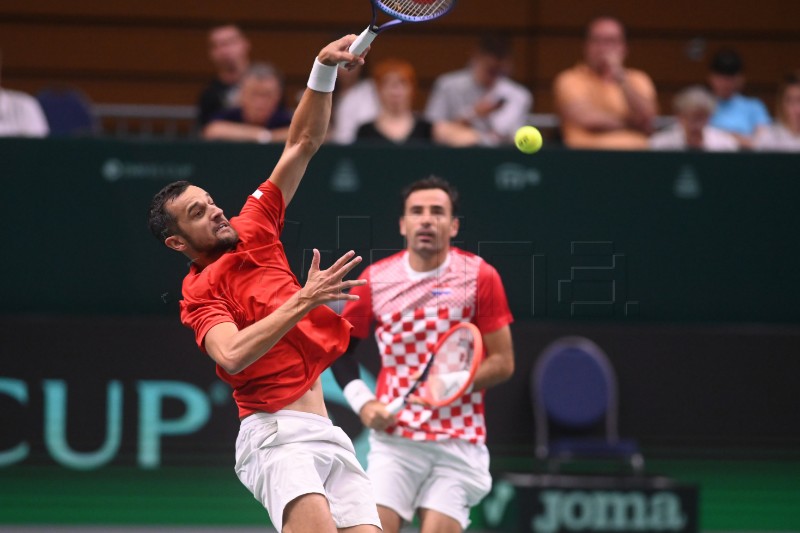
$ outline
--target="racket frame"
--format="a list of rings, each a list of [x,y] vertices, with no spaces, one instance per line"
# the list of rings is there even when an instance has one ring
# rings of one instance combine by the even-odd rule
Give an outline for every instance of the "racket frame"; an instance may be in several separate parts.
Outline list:
[[[421,17],[414,17],[402,14],[394,10],[379,0],[370,0],[372,11],[372,19],[370,24],[356,39],[347,50],[354,55],[359,56],[367,49],[380,32],[393,26],[406,22],[423,22],[441,17],[449,12],[455,4],[455,0],[451,1],[445,10],[432,15]],[[378,9],[382,11],[394,19],[379,26],[377,25]]]
[[[456,393],[443,400],[435,400],[423,397],[426,403],[433,407],[440,407],[448,405],[464,394],[473,381],[477,369],[483,358],[483,340],[479,329],[474,324],[467,322],[462,322],[450,328],[437,342],[422,372],[410,389],[404,394],[394,399],[387,406],[388,411],[395,415],[407,403],[411,395],[415,393],[421,384],[425,383],[435,360],[434,356],[448,339],[458,330],[466,328],[471,330],[474,339],[473,346],[474,355],[469,370],[469,377]]]

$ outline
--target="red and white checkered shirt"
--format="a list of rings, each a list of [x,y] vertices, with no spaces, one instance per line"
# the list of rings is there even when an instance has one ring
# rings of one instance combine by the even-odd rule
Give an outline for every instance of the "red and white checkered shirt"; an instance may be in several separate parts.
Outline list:
[[[369,335],[371,324],[375,322],[375,336],[382,359],[382,368],[378,377],[376,395],[381,402],[387,403],[407,392],[412,384],[411,377],[425,366],[433,348],[441,336],[459,322],[474,322],[484,335],[512,323],[512,318],[500,278],[495,269],[478,256],[452,247],[446,261],[433,272],[415,272],[409,265],[407,252],[399,252],[368,267],[359,278],[368,280],[367,285],[356,287],[352,292],[360,296],[359,301],[349,301],[342,315],[354,325],[352,335],[363,339]],[[483,391],[467,393],[448,406],[430,410],[418,405],[407,406],[397,415],[398,424],[387,429],[387,433],[415,440],[444,440],[455,437],[474,443],[484,443],[486,436],[484,416]]]

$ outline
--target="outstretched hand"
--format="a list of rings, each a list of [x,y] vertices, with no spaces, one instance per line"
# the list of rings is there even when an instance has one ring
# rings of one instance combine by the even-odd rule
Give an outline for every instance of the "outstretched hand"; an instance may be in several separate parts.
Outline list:
[[[349,47],[356,40],[356,35],[351,34],[343,37],[331,43],[322,49],[318,56],[318,60],[322,63],[329,66],[340,65],[344,68],[351,70],[365,63],[364,58],[369,51],[369,47],[359,57],[349,52]]]
[[[351,250],[338,259],[331,267],[325,270],[320,270],[320,251],[314,248],[312,260],[305,286],[299,291],[299,295],[313,307],[330,302],[340,300],[358,300],[359,296],[349,294],[345,292],[353,287],[367,284],[365,280],[354,280],[344,281],[343,278],[357,265],[363,260],[360,256],[355,256],[355,252]]]

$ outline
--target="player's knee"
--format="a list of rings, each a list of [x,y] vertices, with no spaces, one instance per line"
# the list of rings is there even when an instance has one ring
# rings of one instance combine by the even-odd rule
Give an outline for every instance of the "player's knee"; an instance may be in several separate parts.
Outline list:
[[[384,533],[398,533],[402,525],[402,519],[396,511],[388,507],[379,504],[377,507]]]
[[[290,501],[284,509],[282,533],[333,533],[337,531],[332,517],[327,499],[323,495],[316,493],[302,495]]]
[[[421,526],[420,533],[461,533],[463,530],[462,525],[454,518],[443,513],[429,509],[420,508],[419,512],[420,516]]]

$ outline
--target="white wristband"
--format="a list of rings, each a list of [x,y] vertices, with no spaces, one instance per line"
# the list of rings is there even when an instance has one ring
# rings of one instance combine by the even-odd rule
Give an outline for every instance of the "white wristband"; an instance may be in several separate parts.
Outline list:
[[[343,394],[354,412],[358,415],[365,403],[376,399],[376,397],[366,384],[365,382],[359,379],[356,379],[347,384],[343,390]]]
[[[312,90],[320,92],[328,93],[333,92],[337,75],[338,65],[330,66],[322,64],[316,57],[309,77],[307,85]]]

